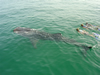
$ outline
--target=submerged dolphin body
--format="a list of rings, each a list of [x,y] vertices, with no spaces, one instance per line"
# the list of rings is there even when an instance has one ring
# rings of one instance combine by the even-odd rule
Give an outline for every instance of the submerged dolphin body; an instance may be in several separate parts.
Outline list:
[[[70,39],[67,38],[62,36],[61,33],[49,34],[51,33],[42,32],[36,29],[33,29],[21,27],[18,27],[13,30],[14,32],[15,33],[16,33],[22,36],[28,37],[32,42],[34,47],[36,48],[36,42],[39,40],[48,40],[57,41],[61,41],[66,43],[75,45],[76,46],[84,48],[86,52],[89,48],[90,49],[93,47],[89,46],[90,47],[83,45],[85,44],[82,44],[74,40]]]

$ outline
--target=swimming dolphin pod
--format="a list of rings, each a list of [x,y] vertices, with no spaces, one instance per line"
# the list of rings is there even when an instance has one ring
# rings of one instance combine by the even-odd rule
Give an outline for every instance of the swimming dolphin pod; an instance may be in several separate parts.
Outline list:
[[[30,39],[34,47],[35,48],[36,48],[36,44],[38,40],[45,40],[58,41],[64,42],[68,44],[71,44],[76,46],[81,47],[86,51],[92,48],[91,46],[87,46],[72,39],[67,38],[62,36],[62,34],[60,33],[56,33],[52,34],[45,32],[40,31],[36,29],[32,29],[23,27],[18,27],[14,29],[13,32],[18,34],[22,36],[24,36]]]

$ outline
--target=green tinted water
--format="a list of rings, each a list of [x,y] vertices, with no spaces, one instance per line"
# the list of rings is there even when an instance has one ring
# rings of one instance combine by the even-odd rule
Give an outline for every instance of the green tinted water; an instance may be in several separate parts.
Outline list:
[[[42,0],[24,0],[13,0],[4,0],[0,0],[0,75],[99,75],[100,73],[100,50],[99,52],[100,47],[100,43],[94,38],[84,35],[77,33],[75,29],[78,28],[82,29],[80,26],[83,23],[88,22],[94,25],[100,25],[100,1],[98,0],[87,0],[89,1],[83,0],[49,0],[51,1],[46,0],[40,1]],[[50,33],[62,33],[62,35],[68,38],[73,39],[84,44],[91,46],[93,46],[93,48],[90,52],[90,50],[87,51],[86,57],[85,57],[81,54],[82,48],[79,48],[70,44],[66,44],[62,42],[46,41],[40,40],[37,44],[37,49],[34,49],[29,39],[26,38],[13,33],[13,29],[17,27],[25,27],[37,29]],[[91,33],[92,32],[100,33],[99,31],[93,31],[85,29],[83,30],[85,30]]]

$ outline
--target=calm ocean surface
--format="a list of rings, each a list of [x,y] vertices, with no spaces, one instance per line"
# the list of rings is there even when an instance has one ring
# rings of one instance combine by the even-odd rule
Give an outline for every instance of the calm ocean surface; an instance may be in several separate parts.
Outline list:
[[[81,23],[85,24],[87,22],[94,25],[100,25],[100,0],[0,0],[0,75],[100,75],[100,41],[99,41],[92,37],[80,34],[76,32],[76,28],[84,29],[80,27]],[[40,40],[37,44],[37,49],[34,49],[29,39],[18,35],[14,33],[13,34],[13,29],[17,28],[15,27],[24,27],[37,29],[50,33],[62,33],[62,35],[68,38],[73,39],[88,46],[93,46],[92,51],[88,50],[85,57],[82,53],[81,53],[83,49],[75,46],[71,44],[66,44],[62,42],[58,42],[46,40]],[[96,31],[83,29],[91,33],[95,32],[100,34],[100,31]]]

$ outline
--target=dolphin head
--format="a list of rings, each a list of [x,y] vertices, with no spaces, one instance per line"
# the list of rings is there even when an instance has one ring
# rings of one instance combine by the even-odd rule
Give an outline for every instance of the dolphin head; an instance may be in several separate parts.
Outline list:
[[[27,36],[32,35],[32,31],[33,32],[37,29],[33,29],[22,27],[18,27],[14,29],[13,32],[23,36]]]

